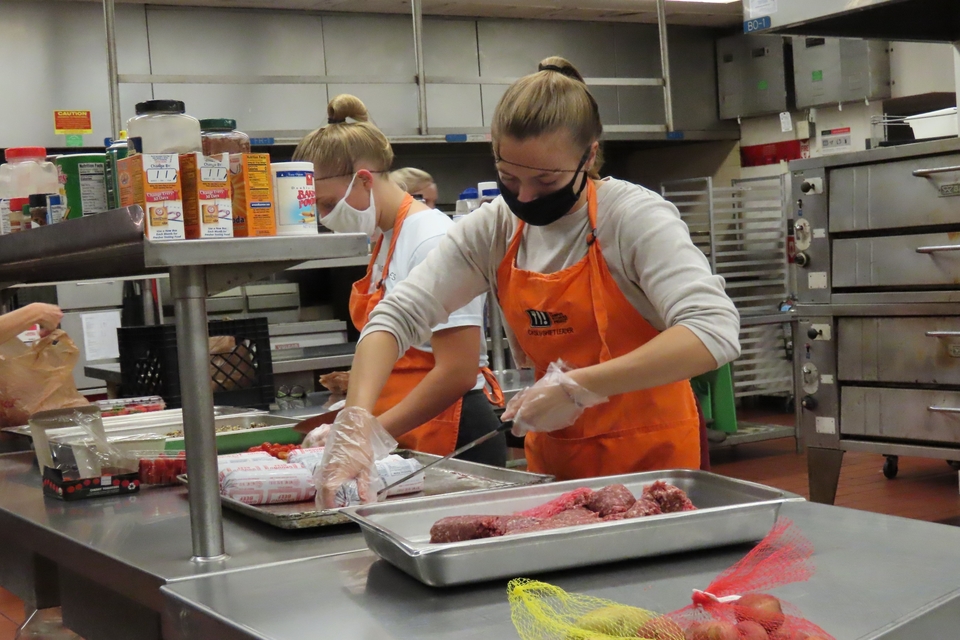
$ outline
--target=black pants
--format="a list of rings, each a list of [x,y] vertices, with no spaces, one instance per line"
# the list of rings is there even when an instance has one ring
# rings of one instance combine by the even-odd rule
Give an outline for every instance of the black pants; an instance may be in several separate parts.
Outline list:
[[[489,401],[482,390],[477,389],[469,392],[463,397],[463,401],[456,448],[458,448],[496,429],[501,423],[494,412],[494,407]],[[490,465],[502,467],[506,466],[507,449],[505,433],[497,436],[461,454],[458,459]]]

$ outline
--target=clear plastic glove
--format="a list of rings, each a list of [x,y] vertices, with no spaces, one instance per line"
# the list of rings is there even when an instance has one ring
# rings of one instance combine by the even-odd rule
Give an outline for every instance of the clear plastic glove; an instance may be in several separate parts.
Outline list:
[[[303,448],[312,448],[325,446],[326,439],[332,427],[330,424],[325,424],[317,427],[310,431],[304,439],[300,446]]]
[[[317,490],[316,499],[318,508],[327,509],[345,506],[353,502],[347,485],[355,480],[356,500],[363,505],[377,500],[376,490],[380,483],[375,464],[376,460],[385,458],[398,444],[370,412],[358,407],[347,407],[340,412],[326,437],[323,458],[313,474]]]
[[[502,417],[503,421],[514,420],[512,433],[519,437],[529,432],[551,432],[570,426],[578,419],[585,409],[605,402],[609,399],[586,389],[573,380],[566,372],[572,370],[561,360],[550,364],[545,375],[531,387],[522,391],[510,400]]]

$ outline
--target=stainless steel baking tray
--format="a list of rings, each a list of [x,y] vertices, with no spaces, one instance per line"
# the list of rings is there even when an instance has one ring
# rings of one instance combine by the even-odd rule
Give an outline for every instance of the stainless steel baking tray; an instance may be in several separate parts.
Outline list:
[[[413,495],[390,498],[382,505],[390,505],[399,503],[413,504],[422,500],[429,500],[431,496],[443,496],[454,494],[453,500],[462,499],[465,494],[519,486],[534,485],[551,482],[552,476],[524,472],[459,460],[452,459],[433,466],[425,472],[424,491]],[[301,529],[342,524],[351,521],[343,514],[344,509],[316,510],[314,501],[269,505],[250,505],[221,496],[222,506],[282,529]],[[401,449],[398,454],[408,458],[413,457],[425,465],[440,456]]]
[[[761,540],[773,526],[783,502],[804,498],[781,490],[700,471],[676,470],[641,473],[492,491],[466,496],[444,496],[403,503],[383,503],[345,509],[345,514],[361,526],[368,547],[385,560],[429,586],[447,586],[503,578],[525,577],[551,571]],[[595,489],[621,482],[639,497],[644,486],[660,479],[685,490],[699,510],[685,512],[454,543],[430,544],[429,531],[434,522],[444,517],[462,515],[506,515],[541,505],[579,486]]]
[[[175,427],[183,424],[182,409],[168,409],[166,410],[119,416],[109,416],[102,419],[105,432],[109,432],[117,430],[137,429],[156,426],[171,426]],[[267,415],[266,411],[244,408],[220,406],[214,406],[215,417],[243,415]],[[3,428],[2,431],[30,437],[30,429],[29,425]],[[82,430],[77,429],[77,434],[82,434]]]

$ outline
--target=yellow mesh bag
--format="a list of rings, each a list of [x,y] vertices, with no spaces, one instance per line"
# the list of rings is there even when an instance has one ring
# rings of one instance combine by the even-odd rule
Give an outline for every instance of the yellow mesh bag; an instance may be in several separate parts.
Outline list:
[[[550,584],[524,579],[515,579],[508,584],[508,591],[512,620],[522,640],[610,640],[618,638],[645,638],[649,640],[684,640],[684,633],[677,623],[653,612],[594,597],[568,593]]]

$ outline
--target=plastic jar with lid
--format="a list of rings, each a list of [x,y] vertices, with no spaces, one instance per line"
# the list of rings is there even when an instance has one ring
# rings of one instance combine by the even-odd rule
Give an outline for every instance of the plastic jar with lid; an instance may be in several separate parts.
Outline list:
[[[136,104],[136,116],[128,120],[126,127],[128,138],[140,138],[143,154],[182,153],[201,152],[202,148],[200,124],[197,119],[185,114],[185,106],[182,101],[170,100],[152,100]]]
[[[46,160],[46,149],[42,147],[20,147],[18,148],[8,148],[5,152],[6,164],[0,165],[0,185],[3,190],[0,194],[0,198],[28,197],[34,193],[44,193],[57,192],[59,188],[58,172],[54,164]]]
[[[251,148],[249,135],[236,130],[236,121],[232,119],[206,119],[200,120],[203,154],[208,155],[227,153],[251,153]]]

